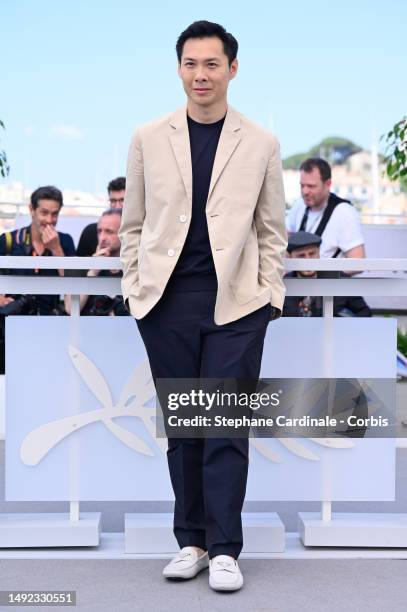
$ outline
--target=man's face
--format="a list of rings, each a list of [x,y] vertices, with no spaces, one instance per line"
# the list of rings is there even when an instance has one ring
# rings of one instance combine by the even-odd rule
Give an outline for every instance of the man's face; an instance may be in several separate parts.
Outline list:
[[[60,210],[60,205],[57,201],[53,200],[44,199],[40,199],[37,207],[35,210],[30,203],[29,208],[33,223],[35,224],[40,233],[49,225],[55,227],[57,223]]]
[[[115,209],[116,208],[122,209],[123,207],[125,194],[125,190],[121,190],[117,191],[109,191],[108,194],[109,201],[110,207],[111,208]]]
[[[114,214],[110,215],[104,215],[99,219],[97,227],[98,243],[98,249],[106,249],[105,256],[117,256],[120,252],[120,242],[118,234],[120,226],[121,218],[119,214]]]
[[[295,258],[318,259],[320,255],[319,250],[319,246],[308,246],[295,249],[291,251],[290,257]],[[316,271],[304,270],[302,271],[297,271],[297,276],[304,277],[312,277],[316,275]]]
[[[324,181],[321,179],[320,170],[316,167],[310,172],[301,171],[300,176],[301,194],[305,204],[311,208],[320,206],[328,199],[331,185],[331,179]]]
[[[233,60],[230,66],[227,56],[224,51],[223,42],[216,36],[188,39],[184,44],[181,60],[178,69],[178,74],[182,80],[184,89],[189,100],[202,107],[208,107],[226,99],[227,90],[229,82],[235,75],[237,71],[237,59]]]

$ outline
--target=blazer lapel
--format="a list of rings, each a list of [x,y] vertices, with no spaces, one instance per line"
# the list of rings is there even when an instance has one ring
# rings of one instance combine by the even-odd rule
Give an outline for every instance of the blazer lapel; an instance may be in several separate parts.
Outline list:
[[[192,207],[192,169],[190,145],[186,107],[184,107],[174,113],[170,119],[170,124],[173,128],[173,132],[170,136],[170,140],[181,176],[183,181],[188,198]]]
[[[173,132],[170,136],[170,141],[185,188],[189,200],[192,206],[192,170],[190,146],[186,106],[173,113],[170,119],[170,124],[173,128]],[[208,197],[208,202],[215,186],[222,172],[238,145],[241,139],[240,129],[241,123],[239,115],[233,108],[229,106],[227,112],[218,145],[213,167]]]
[[[239,115],[233,108],[229,106],[227,112],[220,137],[217,149],[213,167],[210,186],[208,196],[208,202],[215,186],[222,172],[238,145],[241,139],[240,129],[241,123]]]

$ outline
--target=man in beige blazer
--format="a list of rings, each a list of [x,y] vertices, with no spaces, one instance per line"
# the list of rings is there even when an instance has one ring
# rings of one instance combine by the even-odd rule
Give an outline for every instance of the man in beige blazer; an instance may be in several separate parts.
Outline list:
[[[218,24],[202,21],[190,25],[180,36],[177,43],[178,69],[187,97],[187,106],[163,118],[138,128],[129,149],[124,207],[120,232],[123,271],[122,290],[126,305],[135,318],[147,351],[154,381],[161,378],[231,378],[256,380],[259,376],[264,338],[268,322],[281,314],[284,300],[283,257],[286,248],[285,207],[279,146],[275,137],[234,110],[227,102],[227,87],[237,72],[237,40]],[[241,512],[245,494],[248,465],[248,439],[243,438],[169,438],[167,456],[175,497],[174,532],[181,550],[162,572],[166,578],[191,578],[209,566],[209,584],[215,590],[237,590],[244,582],[237,561],[242,548]]]

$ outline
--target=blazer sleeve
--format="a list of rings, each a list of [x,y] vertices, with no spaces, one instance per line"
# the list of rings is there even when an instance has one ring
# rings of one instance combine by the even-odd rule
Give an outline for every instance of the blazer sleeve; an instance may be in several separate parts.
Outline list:
[[[272,287],[271,300],[272,305],[282,310],[285,296],[285,285],[282,279],[284,272],[284,264],[283,259],[287,245],[287,233],[285,223],[285,201],[279,143],[276,138],[272,137],[271,148],[267,169],[256,207],[254,217],[259,249],[259,283]]]
[[[123,298],[125,302],[133,292],[134,287],[138,284],[138,255],[142,228],[145,216],[145,197],[144,168],[141,137],[138,131],[133,136],[130,146],[128,155],[126,177],[126,190],[119,236],[121,243],[120,257],[123,267],[122,288]]]

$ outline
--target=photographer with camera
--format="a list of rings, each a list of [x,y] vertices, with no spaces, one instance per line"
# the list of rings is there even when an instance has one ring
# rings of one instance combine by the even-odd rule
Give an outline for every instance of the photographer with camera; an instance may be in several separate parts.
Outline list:
[[[287,249],[288,257],[306,259],[318,259],[320,256],[320,246],[322,241],[321,237],[316,234],[304,231],[293,232],[289,235]],[[318,296],[308,296],[302,297],[286,296],[282,316],[289,317],[309,317],[322,316],[323,312],[323,307],[322,298]],[[371,310],[363,298],[355,296],[338,296],[334,298],[334,316],[347,317],[345,316],[367,317],[371,316]],[[327,272],[307,270],[288,272],[283,278],[345,278],[349,275],[339,272]]]
[[[63,197],[60,190],[52,186],[44,186],[35,190],[31,195],[29,208],[32,220],[29,226],[9,232],[3,233],[0,237],[0,256],[75,256],[75,247],[72,237],[68,234],[59,232],[55,229],[63,202]],[[12,315],[44,315],[65,314],[60,305],[58,295],[0,295],[0,373],[4,372],[4,332],[5,316]],[[0,274],[8,274],[28,276],[64,276],[64,270],[42,269],[1,269]]]
[[[98,241],[96,249],[92,256],[119,257],[120,251],[120,241],[118,236],[121,220],[122,210],[119,208],[105,210],[101,216],[97,224],[97,231]],[[82,315],[103,316],[103,315],[118,316],[128,316],[128,312],[125,308],[121,294],[113,297],[108,296],[80,295],[80,310]],[[121,278],[122,274],[121,270],[89,270],[85,273],[87,277],[116,277]],[[65,296],[65,309],[67,313],[71,313],[71,295]]]

